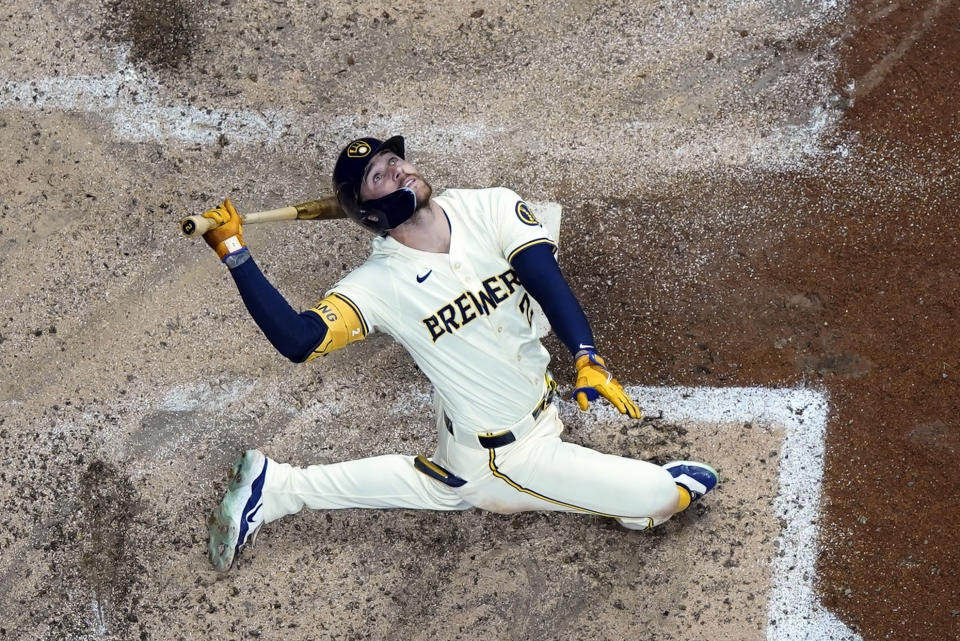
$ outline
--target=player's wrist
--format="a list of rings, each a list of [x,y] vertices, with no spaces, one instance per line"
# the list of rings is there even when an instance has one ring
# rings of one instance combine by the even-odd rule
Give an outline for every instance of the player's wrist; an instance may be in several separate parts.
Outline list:
[[[598,366],[605,369],[606,365],[605,360],[593,349],[579,350],[575,356],[575,365],[578,370],[591,365]]]
[[[221,261],[225,261],[227,257],[237,254],[246,249],[245,243],[244,243],[241,235],[237,234],[226,238],[216,245],[215,250]]]
[[[237,251],[227,254],[221,258],[222,261],[229,269],[233,270],[246,262],[252,258],[249,249],[244,245]]]

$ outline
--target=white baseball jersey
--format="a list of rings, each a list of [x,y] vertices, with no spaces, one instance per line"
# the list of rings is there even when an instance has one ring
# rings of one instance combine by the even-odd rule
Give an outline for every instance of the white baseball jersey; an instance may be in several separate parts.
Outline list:
[[[505,188],[449,190],[435,198],[447,217],[451,232],[449,254],[426,252],[407,247],[389,236],[375,238],[370,259],[336,284],[331,291],[352,302],[367,330],[387,333],[404,346],[434,386],[443,411],[461,431],[481,433],[511,425],[530,413],[545,392],[544,376],[550,356],[540,342],[532,320],[534,302],[519,281],[508,260],[517,252],[536,243],[556,244],[517,193]]]
[[[433,384],[440,415],[435,425],[439,442],[432,457],[391,454],[301,468],[270,460],[264,476],[262,519],[266,523],[304,509],[393,508],[460,510],[476,507],[502,513],[530,510],[556,510],[609,517],[632,529],[644,529],[669,519],[678,506],[679,494],[671,472],[653,463],[598,452],[560,439],[563,428],[556,405],[538,406],[545,391],[544,375],[550,357],[537,337],[531,299],[508,262],[517,251],[536,243],[556,244],[515,192],[502,188],[477,190],[448,190],[436,198],[451,225],[450,251],[443,254],[414,250],[387,236],[375,239],[369,260],[338,282],[314,311],[331,322],[331,332],[341,332],[317,348],[315,355],[325,354],[375,331],[386,332],[404,346]],[[494,445],[481,439],[501,438],[510,437]]]

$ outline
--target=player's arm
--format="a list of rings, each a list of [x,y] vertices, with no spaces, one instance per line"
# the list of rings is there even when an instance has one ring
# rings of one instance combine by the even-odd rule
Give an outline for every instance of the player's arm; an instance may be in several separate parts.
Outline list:
[[[218,234],[209,233],[204,237],[230,270],[242,299],[252,317],[274,347],[284,356],[294,362],[303,362],[337,349],[366,336],[365,327],[353,308],[339,298],[327,297],[311,310],[298,313],[264,276],[242,240],[242,232],[238,216],[227,200],[224,205],[208,213],[223,224]],[[228,243],[222,237],[226,235],[239,241]]]
[[[635,418],[642,417],[639,408],[626,394],[621,386],[606,367],[604,359],[597,354],[590,325],[580,305],[565,279],[554,256],[554,246],[548,242],[537,242],[511,254],[510,261],[522,285],[541,306],[555,333],[575,358],[577,373],[574,396],[582,410],[586,410],[590,401],[602,396],[612,403],[620,412]]]
[[[512,266],[524,288],[541,306],[554,332],[575,358],[582,350],[595,350],[594,339],[591,328],[583,310],[564,277],[555,258],[555,245],[545,241],[529,245],[516,252],[510,257]]]
[[[324,342],[329,332],[328,327],[314,311],[297,312],[264,276],[248,251],[244,249],[231,263],[230,270],[242,299],[250,314],[268,340],[283,356],[294,362],[305,362],[311,355],[317,346]]]

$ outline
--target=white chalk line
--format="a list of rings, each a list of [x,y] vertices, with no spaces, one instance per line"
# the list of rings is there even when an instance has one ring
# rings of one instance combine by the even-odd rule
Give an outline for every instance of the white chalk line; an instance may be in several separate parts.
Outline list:
[[[158,82],[129,61],[127,47],[114,47],[116,72],[95,75],[50,76],[18,81],[0,78],[0,107],[30,111],[57,111],[93,114],[105,121],[119,140],[126,142],[183,143],[205,145],[217,144],[223,135],[232,144],[276,148],[285,134],[297,133],[283,142],[284,147],[303,145],[304,133],[327,134],[334,132],[343,139],[367,134],[371,131],[392,131],[417,130],[425,136],[423,146],[429,149],[432,141],[444,140],[437,149],[451,149],[466,141],[478,141],[505,130],[502,126],[492,126],[481,123],[458,123],[426,129],[406,116],[397,114],[375,119],[362,128],[355,117],[338,116],[327,121],[324,127],[311,130],[306,124],[304,114],[280,109],[258,110],[199,107],[174,101]]]
[[[727,425],[739,429],[744,423],[777,425],[785,429],[785,435],[779,455],[778,492],[773,502],[774,515],[784,524],[776,542],[776,551],[771,563],[771,586],[768,598],[766,641],[862,641],[861,637],[823,606],[815,591],[815,582],[826,429],[828,414],[828,396],[823,392],[802,388],[781,389],[758,387],[709,388],[627,386],[626,390],[650,416],[660,414],[665,421]],[[170,389],[161,405],[202,411],[216,394],[192,387]],[[411,390],[406,398],[399,399],[392,411],[398,415],[408,415],[412,408],[424,408],[428,390]],[[598,404],[590,411],[593,419],[618,418],[617,411],[607,404]],[[312,416],[332,412],[333,404],[320,401],[304,410]]]
[[[145,76],[127,61],[125,55],[118,55],[116,72],[108,74],[43,77],[21,82],[3,81],[0,85],[0,106],[32,111],[52,110],[96,114],[108,121],[118,139],[129,142],[160,142],[172,140],[200,144],[213,144],[222,135],[228,136],[231,142],[275,146],[283,132],[294,126],[294,120],[285,112],[278,110],[263,111],[209,109],[183,104],[163,104],[163,92],[155,79]]]
[[[107,74],[41,77],[24,81],[0,80],[0,107],[31,111],[59,111],[92,114],[106,122],[120,141],[214,145],[226,139],[230,144],[274,148],[303,148],[308,134],[346,139],[375,132],[417,131],[418,150],[447,153],[469,143],[482,143],[506,131],[504,125],[481,122],[455,122],[445,125],[426,125],[410,115],[398,114],[369,118],[362,123],[354,116],[337,116],[326,120],[306,118],[304,114],[282,109],[254,110],[199,107],[171,100],[168,92],[155,80],[130,63],[126,48],[115,47],[116,71]],[[801,164],[823,152],[821,142],[839,118],[839,112],[812,105],[805,124],[772,126],[761,136],[756,124],[729,118],[710,127],[686,127],[682,143],[666,139],[646,147],[647,162],[676,171],[702,168],[702,164],[731,166],[781,167]],[[632,121],[623,123],[620,133],[646,140],[660,140],[667,122]],[[594,156],[601,141],[583,141],[579,155]],[[558,150],[559,155],[574,153],[568,150]],[[317,126],[307,124],[315,119]]]
[[[823,606],[814,589],[818,543],[818,526],[821,498],[828,402],[826,393],[808,389],[739,388],[639,387],[629,386],[627,391],[649,415],[661,411],[664,420],[736,424],[768,422],[785,427],[786,435],[780,451],[778,493],[774,501],[774,514],[785,524],[777,540],[777,551],[772,561],[771,588],[767,611],[767,641],[862,641],[861,637]]]

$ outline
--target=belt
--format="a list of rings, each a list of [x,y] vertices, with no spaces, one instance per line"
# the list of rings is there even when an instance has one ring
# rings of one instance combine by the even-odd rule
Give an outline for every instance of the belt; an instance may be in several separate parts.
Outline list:
[[[518,440],[536,421],[542,413],[553,401],[556,395],[557,387],[556,382],[548,372],[545,376],[547,391],[529,415],[520,421],[512,428],[496,432],[489,432],[475,435],[481,447],[488,449],[493,449],[506,446]],[[453,435],[458,442],[463,442],[454,432],[452,421],[444,413],[444,419],[447,430]]]

